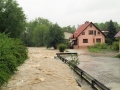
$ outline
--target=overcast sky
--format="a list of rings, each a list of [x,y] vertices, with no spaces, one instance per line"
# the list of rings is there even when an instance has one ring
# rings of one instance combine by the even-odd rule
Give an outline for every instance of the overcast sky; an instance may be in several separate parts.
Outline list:
[[[120,25],[120,0],[16,0],[18,3],[23,9],[24,13],[25,13],[28,20],[28,21],[33,20],[36,18],[41,17],[47,19],[53,23],[57,23],[56,22],[61,26],[75,25],[75,26],[83,24],[85,21],[89,21],[95,23],[95,22],[99,23],[108,21],[112,20],[119,23]]]

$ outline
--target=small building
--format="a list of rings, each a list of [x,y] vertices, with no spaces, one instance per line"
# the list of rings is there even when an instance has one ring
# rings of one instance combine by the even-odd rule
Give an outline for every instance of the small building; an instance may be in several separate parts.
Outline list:
[[[102,31],[106,36],[108,33],[108,31],[106,30],[102,30]]]
[[[66,40],[69,40],[71,35],[73,34],[69,32],[66,32],[65,30],[64,35]]]
[[[71,47],[75,48],[74,49],[86,47],[93,45],[99,42],[101,43],[105,42],[105,34],[99,29],[91,22],[86,21],[85,23],[78,27],[78,29],[71,35],[70,39],[71,43]]]
[[[114,36],[117,38],[119,38],[119,54],[120,52],[120,31]]]

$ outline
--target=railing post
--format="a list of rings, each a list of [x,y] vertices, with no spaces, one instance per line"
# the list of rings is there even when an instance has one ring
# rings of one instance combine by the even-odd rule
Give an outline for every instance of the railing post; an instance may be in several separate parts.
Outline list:
[[[92,80],[92,88],[94,88],[94,80]]]
[[[81,83],[82,81],[83,70],[81,73]]]

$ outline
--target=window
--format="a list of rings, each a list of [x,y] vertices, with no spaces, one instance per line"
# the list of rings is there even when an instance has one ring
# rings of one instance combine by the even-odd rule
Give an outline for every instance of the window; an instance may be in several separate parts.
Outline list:
[[[96,40],[97,44],[99,42],[101,42],[101,38],[97,38]]]
[[[93,30],[89,30],[89,35],[93,35]]]
[[[94,31],[94,35],[96,36],[96,31]]]
[[[88,43],[88,39],[83,39],[83,43]]]
[[[98,35],[100,35],[100,32],[98,32]]]
[[[95,39],[93,39],[93,43],[95,43]]]
[[[90,24],[90,27],[92,27],[92,24]]]
[[[85,35],[85,32],[82,32],[82,35]]]

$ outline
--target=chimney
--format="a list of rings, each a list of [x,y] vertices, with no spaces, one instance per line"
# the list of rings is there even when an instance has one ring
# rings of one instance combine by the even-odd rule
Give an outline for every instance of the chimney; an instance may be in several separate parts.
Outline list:
[[[89,23],[89,21],[86,21],[85,24]]]

